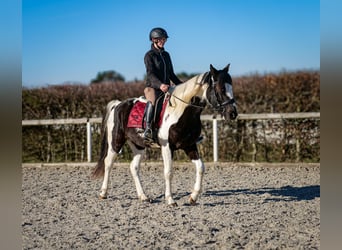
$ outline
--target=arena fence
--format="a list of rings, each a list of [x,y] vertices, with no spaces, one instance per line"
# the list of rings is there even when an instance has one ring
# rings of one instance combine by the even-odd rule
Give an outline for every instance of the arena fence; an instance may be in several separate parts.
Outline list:
[[[201,115],[202,131],[206,139],[205,145],[199,145],[200,154],[207,160],[216,162],[221,161],[292,161],[296,162],[303,161],[315,162],[319,161],[320,124],[320,112],[315,112],[299,113],[275,113],[253,114],[239,114],[236,122],[225,123],[221,118],[211,115]],[[68,161],[82,161],[93,162],[93,156],[98,154],[100,142],[100,125],[103,118],[79,118],[75,119],[56,119],[22,120],[23,134],[23,162],[32,162],[41,161],[45,162]],[[150,150],[147,154],[147,158],[152,160],[159,156]],[[184,156],[180,154],[175,156],[182,160]],[[64,146],[53,146],[54,142]],[[64,153],[64,157],[56,156]],[[61,135],[55,131],[62,131]],[[207,148],[212,148],[211,153]],[[68,139],[68,135],[74,139]]]

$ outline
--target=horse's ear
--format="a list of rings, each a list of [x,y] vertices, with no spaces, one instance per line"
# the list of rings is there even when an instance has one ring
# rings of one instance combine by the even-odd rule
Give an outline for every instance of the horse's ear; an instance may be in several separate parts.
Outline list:
[[[227,74],[228,72],[230,67],[230,63],[222,70],[225,71]]]
[[[217,74],[217,70],[214,68],[212,64],[210,64],[210,72],[212,75],[216,75]]]

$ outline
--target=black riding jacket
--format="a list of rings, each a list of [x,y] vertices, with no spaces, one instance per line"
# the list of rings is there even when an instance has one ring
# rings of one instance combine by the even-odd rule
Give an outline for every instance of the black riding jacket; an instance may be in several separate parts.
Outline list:
[[[170,80],[177,85],[182,82],[179,79],[174,73],[172,64],[170,56],[168,52],[163,49],[157,50],[152,43],[151,48],[145,55],[144,61],[146,68],[147,77],[146,78],[146,86],[156,88],[154,89],[159,89],[162,83],[170,85]]]

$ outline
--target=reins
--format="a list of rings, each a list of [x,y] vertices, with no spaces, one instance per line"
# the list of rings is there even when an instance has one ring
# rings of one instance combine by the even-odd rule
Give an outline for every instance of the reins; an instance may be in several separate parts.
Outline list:
[[[220,111],[226,106],[235,103],[235,99],[233,98],[229,100],[222,103],[218,103],[218,105],[214,106],[214,105],[207,101],[214,111]],[[177,96],[173,94],[173,91],[169,92],[163,94],[165,95],[167,94],[171,96],[172,96],[176,99],[190,106],[203,109],[205,107],[194,104],[190,103],[192,102],[187,102]],[[210,72],[206,72],[203,77],[201,81],[202,85],[203,83],[204,82],[211,81],[211,76]],[[218,98],[216,91],[214,89],[214,93],[217,100]],[[172,106],[171,102],[169,100],[169,105]],[[210,86],[210,83],[209,84]]]
[[[176,99],[190,106],[202,109],[205,107],[198,105],[190,103],[192,102],[187,102],[173,94],[173,91],[169,92],[166,93],[172,96]],[[206,80],[211,78],[209,78],[210,74],[208,71],[207,73],[205,73],[201,81],[201,83],[208,81]],[[172,106],[171,102],[170,101],[169,99],[169,105]]]
[[[203,109],[205,107],[198,105],[192,104],[191,102],[187,102],[176,96],[174,94],[168,93],[171,97],[172,96],[178,100],[190,106],[199,108]],[[169,101],[169,105],[172,106],[172,105]]]

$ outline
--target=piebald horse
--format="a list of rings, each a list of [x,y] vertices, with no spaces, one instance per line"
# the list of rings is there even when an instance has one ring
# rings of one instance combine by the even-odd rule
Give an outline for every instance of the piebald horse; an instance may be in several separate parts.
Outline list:
[[[230,63],[223,70],[217,70],[210,64],[210,71],[197,75],[185,82],[174,87],[162,118],[162,123],[158,131],[157,138],[157,143],[160,144],[164,166],[165,188],[165,199],[167,204],[175,206],[178,205],[173,198],[171,189],[173,156],[175,150],[182,149],[196,166],[196,178],[193,190],[189,199],[190,204],[195,205],[201,191],[203,175],[205,170],[205,166],[199,155],[196,142],[201,132],[201,126],[200,115],[205,105],[209,104],[212,109],[220,113],[225,120],[235,120],[238,114],[233,94],[232,79],[228,72]],[[145,147],[151,146],[144,143],[141,131],[139,133],[136,128],[128,128],[127,125],[129,113],[134,104],[134,98],[123,101],[114,100],[107,104],[106,113],[102,122],[102,139],[100,157],[93,173],[93,177],[103,177],[103,181],[100,194],[101,199],[107,198],[108,183],[111,170],[113,164],[126,141],[133,152],[133,158],[130,164],[130,170],[135,183],[138,197],[141,201],[153,202],[145,193],[140,180],[139,173],[140,164],[143,157]]]

